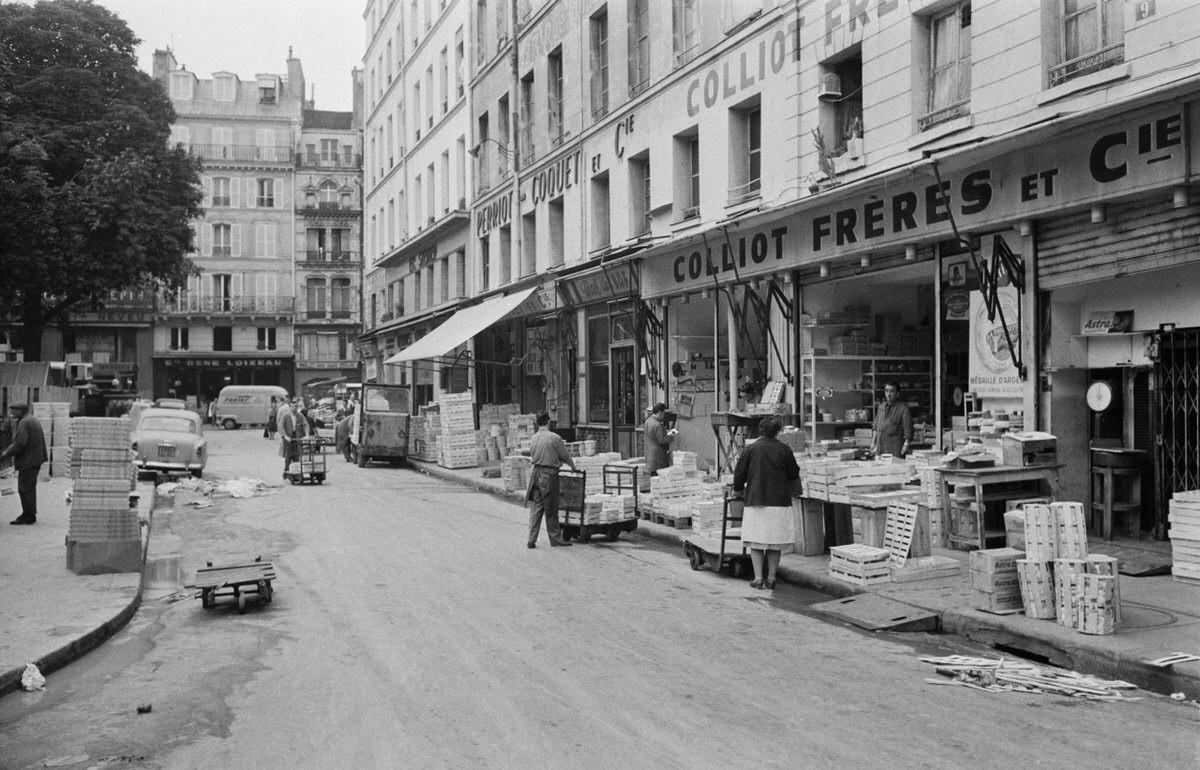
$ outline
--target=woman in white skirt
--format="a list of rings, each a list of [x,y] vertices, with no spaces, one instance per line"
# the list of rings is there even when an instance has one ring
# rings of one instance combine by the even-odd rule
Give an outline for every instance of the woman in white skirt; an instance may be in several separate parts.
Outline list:
[[[782,552],[793,547],[795,540],[794,518],[791,503],[793,482],[800,474],[792,449],[775,438],[782,427],[779,418],[771,416],[763,419],[759,426],[760,437],[743,449],[735,469],[733,484],[734,491],[743,493],[744,507],[741,535],[743,544],[749,548],[755,577],[750,586],[757,589],[774,589],[776,582],[776,574]]]

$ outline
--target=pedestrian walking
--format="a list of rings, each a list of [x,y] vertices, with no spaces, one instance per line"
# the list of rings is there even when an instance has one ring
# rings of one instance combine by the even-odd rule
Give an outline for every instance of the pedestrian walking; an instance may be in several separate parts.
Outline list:
[[[216,400],[210,400],[208,403],[206,413],[206,422],[212,425],[216,425],[216,421],[217,407]]]
[[[41,467],[48,459],[43,429],[36,417],[30,413],[28,405],[24,403],[10,404],[9,411],[14,421],[12,442],[0,453],[0,461],[12,456],[17,474],[17,489],[22,511],[20,516],[9,523],[16,525],[30,525],[37,522],[37,503],[36,486]]]
[[[277,396],[271,396],[264,428],[264,437],[270,440],[274,439],[278,429],[278,410],[279,406]]]
[[[667,467],[671,464],[671,444],[678,432],[674,429],[668,430],[664,424],[667,408],[664,403],[658,402],[651,408],[651,412],[643,426],[643,430],[645,445],[645,458],[648,471],[651,476],[655,476],[660,468]]]
[[[759,426],[759,438],[742,450],[735,468],[732,490],[743,494],[744,504],[741,537],[744,545],[749,548],[755,577],[750,586],[757,589],[774,589],[776,582],[778,565],[783,551],[792,549],[795,542],[795,530],[792,509],[792,482],[799,478],[799,469],[792,449],[775,438],[783,426],[777,417],[770,416],[763,419]]]
[[[889,454],[897,458],[902,458],[908,453],[913,431],[911,414],[907,404],[899,400],[900,391],[897,384],[890,382],[884,385],[884,403],[878,410],[874,425],[872,453],[876,455]]]
[[[552,546],[571,546],[570,542],[563,537],[558,517],[559,469],[562,463],[567,463],[573,470],[577,470],[563,439],[549,429],[550,416],[544,411],[538,414],[536,420],[538,429],[532,438],[530,448],[531,466],[526,498],[530,511],[527,547],[531,549],[536,547],[543,515],[546,521],[547,536]]]
[[[338,410],[334,429],[335,451],[340,452],[343,456],[346,462],[352,462],[349,437],[350,439],[351,418],[345,414],[343,410]]]

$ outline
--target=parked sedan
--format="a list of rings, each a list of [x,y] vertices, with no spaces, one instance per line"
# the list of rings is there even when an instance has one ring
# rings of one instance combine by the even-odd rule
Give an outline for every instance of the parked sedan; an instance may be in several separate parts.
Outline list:
[[[135,463],[139,468],[176,473],[190,473],[196,477],[200,477],[205,466],[207,454],[202,421],[199,415],[191,411],[168,408],[150,407],[142,410],[135,428],[131,435],[132,448],[136,454]]]

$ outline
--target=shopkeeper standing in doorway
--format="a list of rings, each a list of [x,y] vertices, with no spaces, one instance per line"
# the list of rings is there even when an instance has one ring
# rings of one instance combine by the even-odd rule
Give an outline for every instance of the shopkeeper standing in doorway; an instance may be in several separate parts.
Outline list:
[[[903,457],[909,452],[912,435],[912,418],[907,404],[899,400],[899,386],[890,382],[884,385],[884,402],[878,409],[875,418],[872,452],[876,457],[887,453],[898,458]]]
[[[668,430],[664,424],[667,411],[666,404],[660,402],[651,407],[651,412],[643,426],[645,449],[645,459],[649,475],[656,476],[658,470],[671,465],[671,445],[677,433],[674,429]]]

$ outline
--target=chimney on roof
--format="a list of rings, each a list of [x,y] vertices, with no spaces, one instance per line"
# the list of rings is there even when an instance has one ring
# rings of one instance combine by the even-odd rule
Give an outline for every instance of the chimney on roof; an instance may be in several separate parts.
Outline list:
[[[158,81],[165,82],[169,72],[177,68],[177,63],[171,49],[155,49],[152,61],[152,78]]]
[[[298,101],[303,105],[303,101],[306,93],[305,80],[301,63],[299,59],[292,56],[292,49],[289,45],[289,55],[287,61],[288,85],[287,89],[289,97]]]

